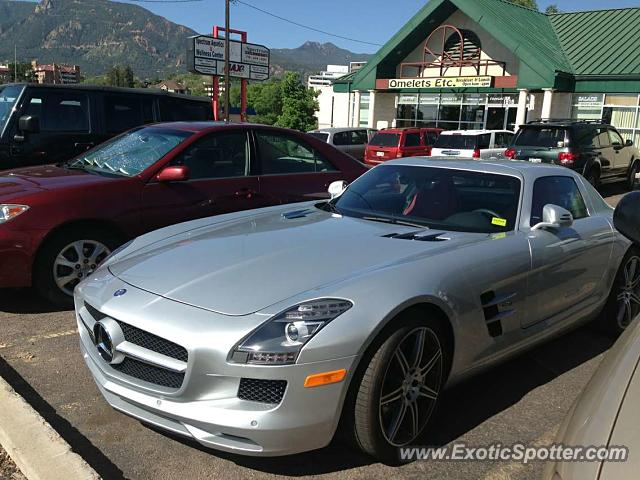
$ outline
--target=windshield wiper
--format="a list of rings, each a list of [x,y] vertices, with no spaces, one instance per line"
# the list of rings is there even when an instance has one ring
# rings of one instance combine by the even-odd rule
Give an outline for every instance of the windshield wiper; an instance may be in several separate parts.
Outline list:
[[[361,217],[361,219],[366,220],[379,222],[405,226],[416,227],[422,229],[429,229],[429,227],[425,225],[411,222],[395,218],[396,217],[386,217],[366,216]]]

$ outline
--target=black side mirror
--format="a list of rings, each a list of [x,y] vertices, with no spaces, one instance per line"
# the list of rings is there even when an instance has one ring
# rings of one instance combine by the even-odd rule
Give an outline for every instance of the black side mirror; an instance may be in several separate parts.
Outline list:
[[[627,147],[629,147],[633,146],[633,140],[629,139],[627,139],[625,143],[626,148]]]
[[[616,229],[623,235],[636,244],[640,245],[640,191],[629,193],[621,199],[614,212],[614,224]]]
[[[39,117],[30,115],[20,116],[18,123],[19,129],[22,133],[39,133],[40,130]]]

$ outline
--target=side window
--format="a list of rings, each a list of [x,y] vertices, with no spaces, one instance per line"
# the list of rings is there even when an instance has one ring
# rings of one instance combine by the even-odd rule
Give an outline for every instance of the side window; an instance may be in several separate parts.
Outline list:
[[[153,101],[151,97],[143,98],[139,96],[129,95],[118,95],[106,94],[104,104],[106,123],[106,128],[109,133],[119,133],[144,124],[153,122]]]
[[[594,128],[585,128],[578,131],[575,135],[575,140],[577,145],[585,147],[596,148],[600,148],[598,129]]]
[[[333,136],[333,145],[339,146],[350,145],[349,132],[336,132]]]
[[[162,121],[204,121],[213,120],[213,112],[210,103],[188,100],[183,100],[169,97],[160,99],[160,115]]]
[[[494,148],[505,148],[510,146],[513,138],[513,134],[506,132],[495,132]]]
[[[363,145],[367,143],[368,143],[367,131],[363,130],[358,130],[356,131],[352,131],[351,134],[351,144],[354,145]]]
[[[415,147],[420,146],[420,134],[418,133],[407,133],[405,136],[405,147]]]
[[[600,147],[603,148],[609,147],[611,146],[607,129],[603,128],[599,128],[598,131],[597,141],[598,141]]]
[[[533,191],[533,196],[530,222],[530,226],[534,226],[542,221],[542,217],[543,207],[548,204],[553,204],[564,208],[572,213],[574,219],[587,218],[588,214],[584,200],[573,178],[562,176],[554,176],[552,177],[542,177],[536,180]]]
[[[184,165],[189,167],[191,180],[239,177],[247,175],[249,166],[249,150],[246,132],[230,132],[228,133],[217,133],[211,134],[199,140],[189,147],[185,151],[172,161],[172,165]]]
[[[262,174],[278,174],[323,172],[336,171],[335,167],[318,152],[301,140],[290,136],[263,131],[255,131],[260,160]]]
[[[430,146],[434,145],[438,137],[438,134],[434,132],[426,132],[425,135],[425,144]]]
[[[37,92],[31,97],[22,115],[33,115],[39,118],[41,132],[88,132],[90,124],[89,119],[89,113],[88,98],[85,94],[69,92]]]
[[[612,146],[616,147],[620,147],[624,145],[624,140],[623,142],[622,138],[617,131],[609,129],[608,132],[610,140]]]
[[[483,134],[478,136],[478,138],[477,145],[479,149],[488,149],[490,145],[490,142],[491,134]]]

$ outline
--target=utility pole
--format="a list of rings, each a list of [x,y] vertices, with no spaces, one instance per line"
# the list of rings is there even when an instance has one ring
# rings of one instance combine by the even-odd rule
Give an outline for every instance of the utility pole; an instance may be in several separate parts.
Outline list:
[[[18,70],[17,65],[17,46],[18,45],[14,44],[14,83],[17,83],[18,80],[17,79],[18,74],[17,73]]]
[[[225,120],[228,124],[230,120],[230,40],[230,0],[225,0],[225,93]]]

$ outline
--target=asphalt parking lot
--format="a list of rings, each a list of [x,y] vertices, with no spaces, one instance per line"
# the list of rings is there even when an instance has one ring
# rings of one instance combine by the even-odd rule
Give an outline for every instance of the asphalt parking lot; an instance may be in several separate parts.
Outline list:
[[[315,476],[319,478],[373,479],[377,478],[420,479],[436,478],[475,479],[540,478],[544,464],[524,465],[492,462],[416,462],[399,467],[381,465],[353,452],[337,442],[322,450],[285,458],[261,459],[236,456],[202,449],[193,443],[157,432],[113,410],[104,402],[87,371],[78,350],[74,316],[72,311],[55,311],[37,299],[31,291],[0,290],[0,373],[64,438],[103,478],[162,479],[186,478],[191,479],[220,478],[231,479]],[[536,445],[552,443],[557,428],[572,403],[596,369],[611,340],[585,326],[460,385],[446,393],[434,424],[424,440],[425,444],[444,445],[455,440],[478,446],[496,442],[506,445],[518,442]],[[617,188],[606,188],[603,192],[614,205],[622,194]]]

